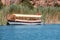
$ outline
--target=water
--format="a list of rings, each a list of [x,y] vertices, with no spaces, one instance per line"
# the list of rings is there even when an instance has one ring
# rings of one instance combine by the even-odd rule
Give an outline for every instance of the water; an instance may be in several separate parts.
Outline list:
[[[4,26],[0,26],[0,40],[60,40],[60,25],[58,24],[53,24],[49,25],[14,25]]]

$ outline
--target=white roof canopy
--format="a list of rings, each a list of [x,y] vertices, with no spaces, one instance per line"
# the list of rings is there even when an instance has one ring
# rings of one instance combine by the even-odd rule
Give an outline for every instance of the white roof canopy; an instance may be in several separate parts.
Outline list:
[[[20,14],[12,14],[18,17],[41,17],[43,15],[32,15]]]

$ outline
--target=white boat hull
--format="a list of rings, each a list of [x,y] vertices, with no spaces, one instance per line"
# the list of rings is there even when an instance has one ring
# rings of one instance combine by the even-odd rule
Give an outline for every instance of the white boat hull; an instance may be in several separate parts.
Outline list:
[[[43,24],[41,22],[39,23],[30,23],[18,22],[7,22],[10,24],[22,24],[26,25],[24,24],[28,25],[32,25]]]

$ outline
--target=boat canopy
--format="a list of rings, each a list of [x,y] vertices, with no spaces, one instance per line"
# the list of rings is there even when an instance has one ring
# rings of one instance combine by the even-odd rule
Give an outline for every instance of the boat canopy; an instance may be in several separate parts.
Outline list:
[[[20,14],[12,14],[18,17],[41,17],[43,15],[32,15]]]

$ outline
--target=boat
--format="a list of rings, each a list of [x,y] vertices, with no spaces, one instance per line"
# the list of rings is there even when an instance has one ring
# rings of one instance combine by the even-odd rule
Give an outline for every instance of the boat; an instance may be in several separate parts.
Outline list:
[[[7,15],[7,20],[8,22],[6,23],[11,24],[15,24],[13,25],[18,24],[32,24],[30,25],[36,24],[34,25],[39,24],[41,24],[42,20],[41,22],[41,16],[43,15],[32,15],[20,14],[12,14],[8,16]]]

